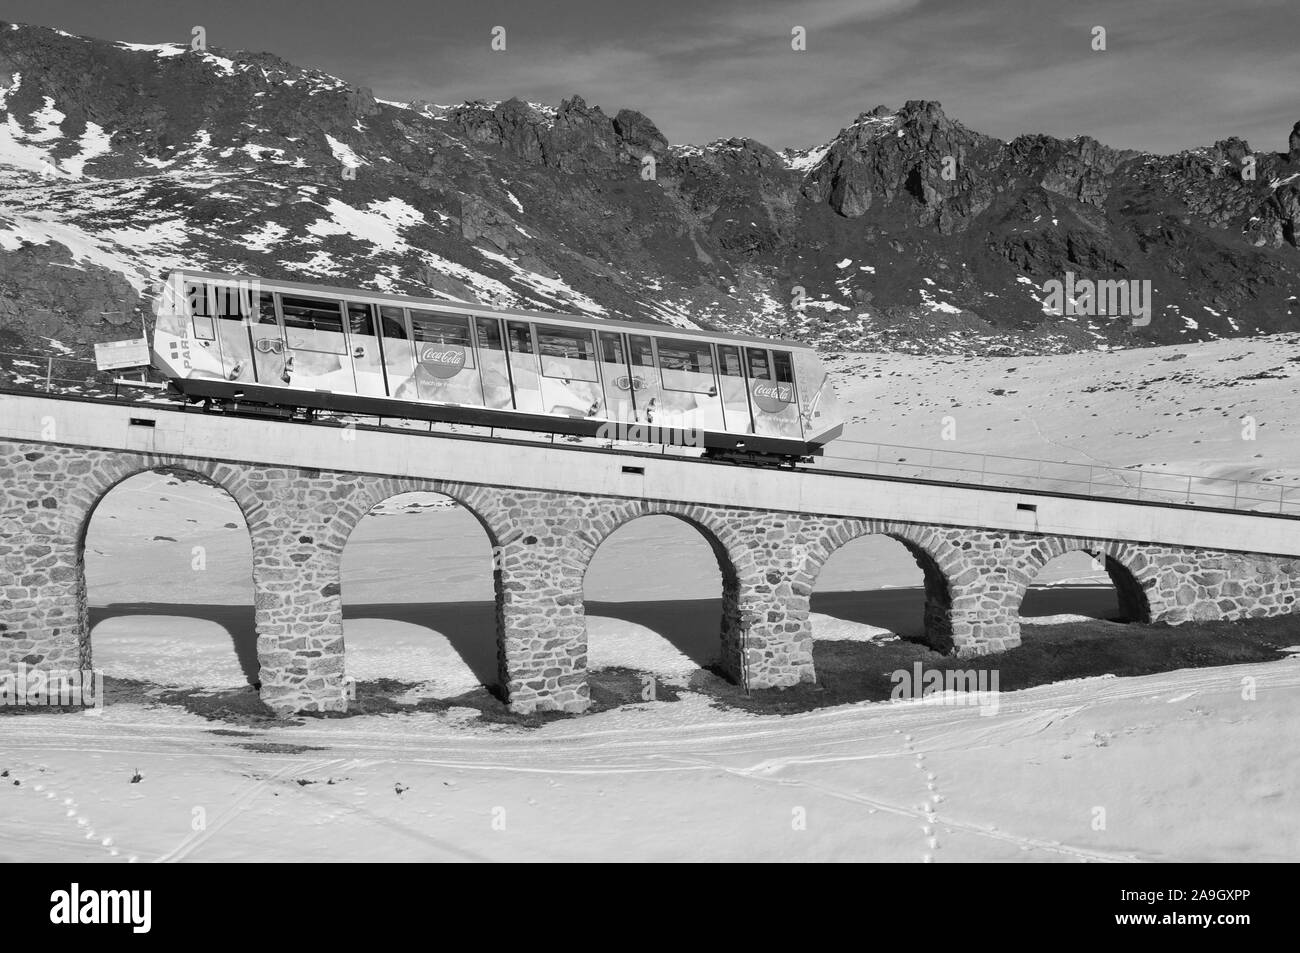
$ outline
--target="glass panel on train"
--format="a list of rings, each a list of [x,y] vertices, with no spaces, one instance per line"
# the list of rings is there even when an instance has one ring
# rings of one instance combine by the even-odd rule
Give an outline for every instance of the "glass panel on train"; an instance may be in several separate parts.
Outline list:
[[[537,356],[534,351],[531,325],[526,322],[508,321],[506,328],[511,376],[516,410],[527,413],[544,413],[544,410]]]
[[[536,324],[535,331],[542,375],[541,384],[543,406],[546,413],[578,417],[604,416],[604,396],[599,380],[593,331],[562,326]]]
[[[798,438],[803,436],[793,377],[792,363],[789,352],[777,351],[770,355],[765,349],[747,348],[746,352],[750,370],[751,382],[750,392],[754,410],[755,433],[765,435]]]
[[[421,400],[482,406],[483,402],[482,381],[474,371],[475,363],[469,316],[410,309],[409,313],[416,358],[415,375]]]
[[[216,290],[206,283],[187,283],[185,287],[186,309],[189,314],[196,346],[190,350],[191,376],[215,379],[238,379],[230,377],[229,371],[238,364],[238,356],[233,357],[228,366],[223,359],[222,340],[225,322],[220,321]]]
[[[658,369],[655,362],[652,339],[647,336],[629,334],[628,338],[632,369],[632,381],[635,405],[636,421],[644,423],[655,423],[655,418],[658,412],[661,392]]]
[[[712,344],[708,341],[664,338],[657,339],[657,349],[662,385],[658,425],[693,431],[697,429],[720,430],[724,427],[722,406],[715,369]]]
[[[342,319],[339,302],[326,299],[314,299],[285,295],[281,295],[281,304],[288,345],[291,351],[315,351],[324,353],[343,354],[345,350]]]
[[[622,333],[600,331],[597,336],[601,359],[601,371],[605,400],[604,416],[608,419],[630,423],[636,421],[631,372],[627,360],[627,351]]]
[[[414,349],[407,332],[405,309],[393,306],[380,306],[380,326],[383,338],[383,350],[389,395],[397,399],[408,400],[419,400],[418,389],[414,376],[415,364]]]
[[[256,312],[252,317],[249,327],[249,334],[252,344],[254,368],[257,381],[261,384],[275,386],[291,383],[291,376],[286,371],[286,352],[284,336],[277,317],[274,294],[263,291],[258,297]]]
[[[383,358],[379,337],[376,332],[374,305],[358,302],[346,302],[347,333],[356,382],[356,393],[368,396],[386,396]]]
[[[725,417],[726,430],[735,433],[754,433],[747,382],[745,377],[740,348],[734,345],[719,344],[717,348],[719,360],[719,382]]]
[[[838,399],[824,366],[814,351],[799,350],[793,353],[797,393],[806,437],[812,439],[841,423],[838,405]]]
[[[279,297],[287,350],[286,364],[292,386],[345,393],[354,392],[355,386],[351,358],[346,349],[341,301],[282,294]]]
[[[217,319],[217,331],[219,335],[224,376],[227,380],[252,383],[256,380],[253,359],[253,351],[245,313],[249,308],[250,302],[241,299],[240,289],[229,286],[208,285],[208,312]]]
[[[484,403],[488,407],[500,409],[511,409],[513,404],[509,373],[500,320],[495,318],[477,317],[474,322],[476,342]]]

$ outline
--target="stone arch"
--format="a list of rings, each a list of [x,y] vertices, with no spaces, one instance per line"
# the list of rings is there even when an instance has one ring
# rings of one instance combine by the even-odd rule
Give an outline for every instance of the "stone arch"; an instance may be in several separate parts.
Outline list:
[[[493,548],[500,546],[506,533],[506,526],[495,494],[488,488],[443,481],[396,478],[376,478],[362,481],[342,512],[345,518],[337,529],[341,536],[340,543],[345,544],[361,520],[377,505],[392,497],[413,492],[436,493],[450,498],[472,515],[485,531]]]
[[[1148,592],[1156,585],[1156,580],[1145,572],[1146,561],[1138,547],[1117,541],[1059,537],[1045,537],[1036,540],[1025,550],[1015,573],[1015,590],[1008,607],[1018,627],[1020,607],[1027,592],[1042,569],[1054,559],[1072,552],[1084,552],[1090,555],[1103,555],[1105,570],[1117,593],[1119,612],[1128,621],[1144,623],[1152,621],[1152,607]]]
[[[955,601],[953,582],[961,573],[962,565],[960,551],[936,531],[928,527],[887,521],[868,520],[864,521],[843,521],[814,536],[807,545],[807,556],[801,580],[811,592],[826,563],[833,554],[854,540],[873,535],[882,535],[901,543],[922,571],[925,593],[924,624],[925,642],[936,651],[949,652],[953,647],[953,614]]]
[[[601,508],[574,537],[582,546],[582,581],[585,582],[587,572],[601,544],[621,528],[641,518],[649,516],[671,516],[689,525],[701,535],[715,556],[722,579],[722,608],[719,629],[720,669],[735,682],[743,683],[745,662],[741,653],[742,639],[741,597],[742,581],[754,582],[758,574],[756,563],[733,523],[720,511],[692,505],[650,500],[624,500]]]
[[[503,638],[505,632],[503,575],[500,554],[503,541],[511,537],[497,493],[491,488],[451,482],[403,478],[367,478],[359,481],[339,511],[342,518],[336,521],[333,531],[336,535],[338,558],[333,565],[336,594],[332,597],[338,604],[339,615],[342,620],[342,555],[347,543],[363,519],[379,504],[394,497],[415,492],[439,494],[452,500],[470,514],[485,533],[493,552],[492,575],[495,610],[495,631],[499,684],[488,688],[506,689],[506,665]],[[342,629],[335,648],[346,666],[346,630]]]
[[[255,513],[260,506],[243,483],[236,467],[202,459],[152,454],[135,457],[106,453],[97,463],[90,466],[75,489],[69,495],[61,515],[68,525],[75,544],[75,577],[73,581],[76,618],[77,653],[83,669],[93,668],[88,590],[85,567],[85,548],[91,521],[100,505],[113,490],[128,480],[145,473],[173,474],[180,473],[224,493],[239,509],[252,548],[256,550]]]

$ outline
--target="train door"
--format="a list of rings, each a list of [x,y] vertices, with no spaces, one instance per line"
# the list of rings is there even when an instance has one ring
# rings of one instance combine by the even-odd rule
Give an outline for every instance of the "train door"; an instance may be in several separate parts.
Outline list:
[[[419,399],[417,385],[414,377],[415,369],[414,349],[411,341],[404,308],[384,305],[379,308],[385,376],[389,395],[396,399],[415,401]]]
[[[748,434],[754,432],[753,416],[740,348],[734,345],[718,345],[720,397],[723,407],[726,430],[733,433]]]
[[[278,317],[274,293],[262,292],[258,296],[254,313],[249,316],[248,332],[251,344],[253,364],[257,383],[270,386],[280,386],[291,382],[286,370],[286,349],[283,329]]]
[[[224,379],[226,375],[223,365],[218,332],[217,319],[210,314],[206,291],[206,286],[202,284],[188,283],[185,288],[185,301],[181,304],[187,315],[193,335],[193,346],[189,349],[190,377]]]
[[[386,396],[384,363],[379,336],[377,332],[373,305],[356,302],[345,302],[347,343],[353,366],[357,394],[368,396]]]
[[[712,345],[709,341],[660,337],[656,341],[659,375],[661,386],[659,412],[654,421],[657,425],[691,431],[698,429],[717,431],[724,430],[723,406],[719,393],[719,383]]]
[[[647,336],[629,335],[628,339],[633,390],[637,421],[648,424],[655,424],[660,411],[661,387],[653,347],[653,339]]]
[[[606,419],[631,424],[637,420],[632,371],[630,365],[626,335],[615,332],[600,331],[597,336],[600,353],[600,369],[603,386]]]
[[[745,351],[746,367],[750,381],[750,394],[753,406],[754,433],[764,435],[802,439],[803,434],[798,408],[791,355],[784,351],[770,352],[765,348],[746,347]]]
[[[545,413],[584,418],[605,416],[604,399],[598,372],[599,363],[593,330],[559,325],[535,324],[534,329],[541,374],[542,405]]]
[[[242,284],[222,284],[210,283],[205,286],[206,313],[214,318],[221,355],[223,375],[229,381],[253,382],[254,378],[252,352],[244,315],[251,307],[249,289]]]
[[[474,320],[477,351],[484,406],[498,409],[511,409],[513,404],[508,361],[505,350],[501,321],[495,318],[478,317]]]
[[[280,299],[286,346],[286,366],[292,386],[346,393],[354,392],[356,385],[351,356],[344,331],[343,304],[338,300],[281,294]]]
[[[527,322],[507,321],[506,326],[509,365],[515,409],[524,413],[542,414],[546,412],[543,406],[537,356],[535,352],[531,325]]]

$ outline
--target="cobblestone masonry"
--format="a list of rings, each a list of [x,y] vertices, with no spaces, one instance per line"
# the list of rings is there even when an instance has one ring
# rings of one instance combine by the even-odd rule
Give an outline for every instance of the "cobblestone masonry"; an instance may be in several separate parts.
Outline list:
[[[94,507],[117,483],[144,470],[183,469],[225,489],[241,508],[252,539],[254,593],[262,698],[277,711],[341,710],[347,705],[340,557],[351,530],[376,503],[414,489],[443,493],[465,506],[481,522],[494,548],[500,684],[515,711],[582,711],[589,705],[583,587],[584,571],[602,541],[628,521],[648,514],[670,514],[695,526],[711,544],[724,579],[718,651],[722,670],[751,689],[786,687],[815,679],[808,603],[820,569],[834,551],[857,537],[878,532],[903,542],[924,572],[926,637],[937,649],[975,656],[1013,647],[1021,642],[1017,608],[1041,566],[1066,551],[1086,550],[1104,559],[1128,617],[1162,622],[1266,616],[1293,611],[1300,586],[1300,559],[1051,536],[606,497],[572,496],[521,489],[397,479],[0,440],[0,667],[91,668],[84,562],[85,533]]]

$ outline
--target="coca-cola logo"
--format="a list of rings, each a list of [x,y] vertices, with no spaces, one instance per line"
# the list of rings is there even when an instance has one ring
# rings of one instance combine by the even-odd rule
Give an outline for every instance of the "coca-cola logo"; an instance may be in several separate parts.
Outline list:
[[[419,356],[419,363],[434,377],[444,379],[453,377],[464,368],[466,361],[466,353],[464,348],[458,345],[439,345],[432,344],[422,347]]]
[[[760,381],[755,383],[752,390],[752,396],[757,407],[764,412],[774,414],[782,412],[786,407],[794,402],[794,392],[793,385],[789,383],[769,382]]]

